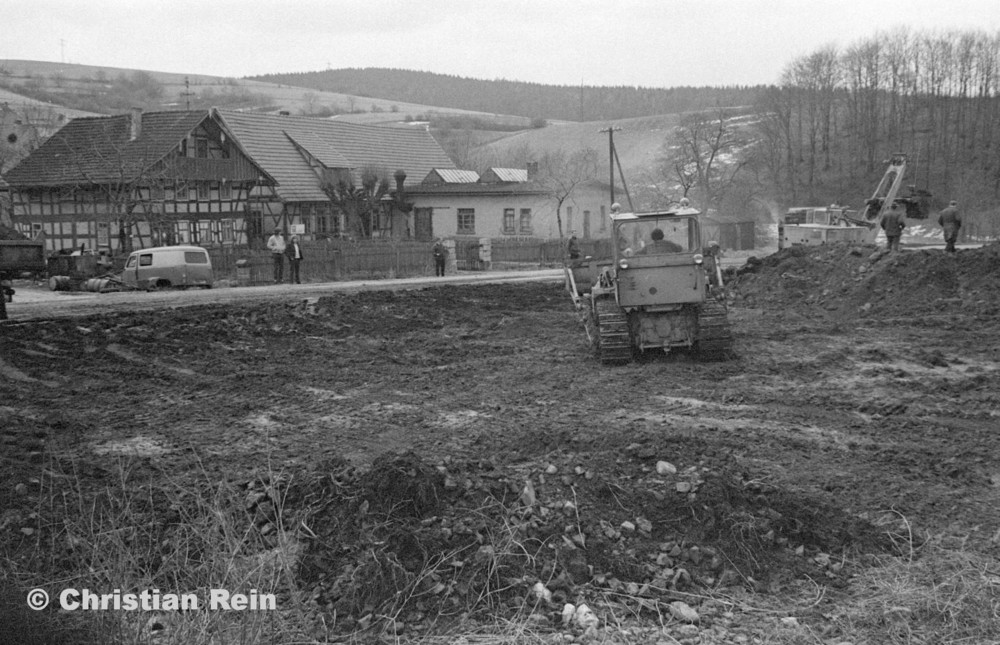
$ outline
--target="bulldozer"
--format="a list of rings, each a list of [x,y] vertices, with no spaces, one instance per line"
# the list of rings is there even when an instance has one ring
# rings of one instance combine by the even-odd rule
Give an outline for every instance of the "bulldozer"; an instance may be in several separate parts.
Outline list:
[[[732,356],[733,342],[724,295],[723,279],[716,245],[702,246],[699,212],[684,198],[676,207],[652,212],[622,213],[616,203],[612,207],[613,258],[582,258],[566,267],[567,286],[583,322],[590,344],[603,364],[625,364],[646,352],[668,352],[679,348],[695,352],[699,360],[724,360]]]

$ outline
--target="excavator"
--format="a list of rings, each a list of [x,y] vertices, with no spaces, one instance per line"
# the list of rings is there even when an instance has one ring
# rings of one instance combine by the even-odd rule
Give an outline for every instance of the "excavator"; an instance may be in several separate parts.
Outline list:
[[[907,156],[902,153],[894,153],[887,162],[888,166],[882,178],[861,212],[837,205],[826,207],[793,207],[788,210],[778,228],[779,248],[796,245],[819,245],[843,241],[865,243],[874,243],[881,229],[881,220],[894,204],[905,206],[905,216],[910,219],[926,219],[928,214],[927,200],[931,195],[925,191],[918,190],[913,186],[909,186],[910,195],[899,196],[907,164]]]

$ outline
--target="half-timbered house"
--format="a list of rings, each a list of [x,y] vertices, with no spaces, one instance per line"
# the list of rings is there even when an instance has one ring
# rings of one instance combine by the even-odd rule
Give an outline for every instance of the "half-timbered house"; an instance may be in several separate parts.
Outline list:
[[[250,196],[273,191],[274,179],[248,156],[214,112],[200,111],[142,112],[136,109],[131,114],[73,119],[4,176],[9,186],[11,217],[14,226],[33,238],[43,234],[48,250],[86,247],[118,253],[132,248],[168,244],[233,245],[247,242],[244,221]]]

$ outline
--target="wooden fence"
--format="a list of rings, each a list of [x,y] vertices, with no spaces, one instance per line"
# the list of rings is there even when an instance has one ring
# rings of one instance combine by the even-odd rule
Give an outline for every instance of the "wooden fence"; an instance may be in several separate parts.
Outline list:
[[[300,267],[300,279],[305,282],[421,276],[434,274],[433,242],[374,240],[351,242],[333,240],[329,241],[308,241],[301,244],[304,258]],[[545,240],[534,238],[503,238],[490,240],[489,261],[484,261],[479,238],[456,238],[451,266],[460,270],[472,270],[549,267],[561,265],[565,257],[567,240]],[[216,279],[255,285],[273,283],[273,262],[271,254],[266,250],[237,247],[209,248]],[[754,231],[752,222],[738,224],[708,225],[704,233],[719,236],[714,238],[726,249],[742,250],[754,248]],[[582,256],[608,257],[612,254],[611,239],[581,239],[579,243]],[[290,277],[287,258],[284,262],[284,281]]]
[[[432,252],[433,243],[423,242],[393,242],[371,241],[353,243],[316,241],[301,243],[303,260],[300,266],[300,277],[302,282],[317,282],[350,279],[383,278],[432,275],[434,270]],[[252,285],[273,283],[273,261],[270,251],[232,247],[209,249],[216,279],[245,282]],[[241,279],[237,264],[238,260],[245,265],[244,271],[248,271],[248,279]],[[289,279],[289,264],[286,257],[284,261],[284,281]]]

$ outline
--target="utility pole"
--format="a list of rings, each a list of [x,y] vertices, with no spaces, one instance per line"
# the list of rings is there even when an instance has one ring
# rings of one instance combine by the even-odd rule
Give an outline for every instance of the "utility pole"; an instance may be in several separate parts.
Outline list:
[[[611,205],[615,203],[615,190],[614,167],[615,151],[613,139],[613,132],[622,130],[621,129],[610,126],[608,128],[600,130],[601,133],[607,133],[609,140],[609,174],[610,196]]]
[[[613,134],[616,131],[621,131],[621,128],[610,126],[608,128],[600,130],[601,133],[607,133],[609,138],[609,176],[611,204],[614,205],[615,201],[615,186],[614,171],[615,165],[617,162],[619,173],[629,205],[630,210],[634,212],[634,206],[631,199],[614,143]]]
[[[189,90],[189,77],[185,75],[185,82],[184,80],[185,87],[185,91],[180,94],[185,97],[186,103],[186,110],[190,111],[190,98],[193,94]]]

